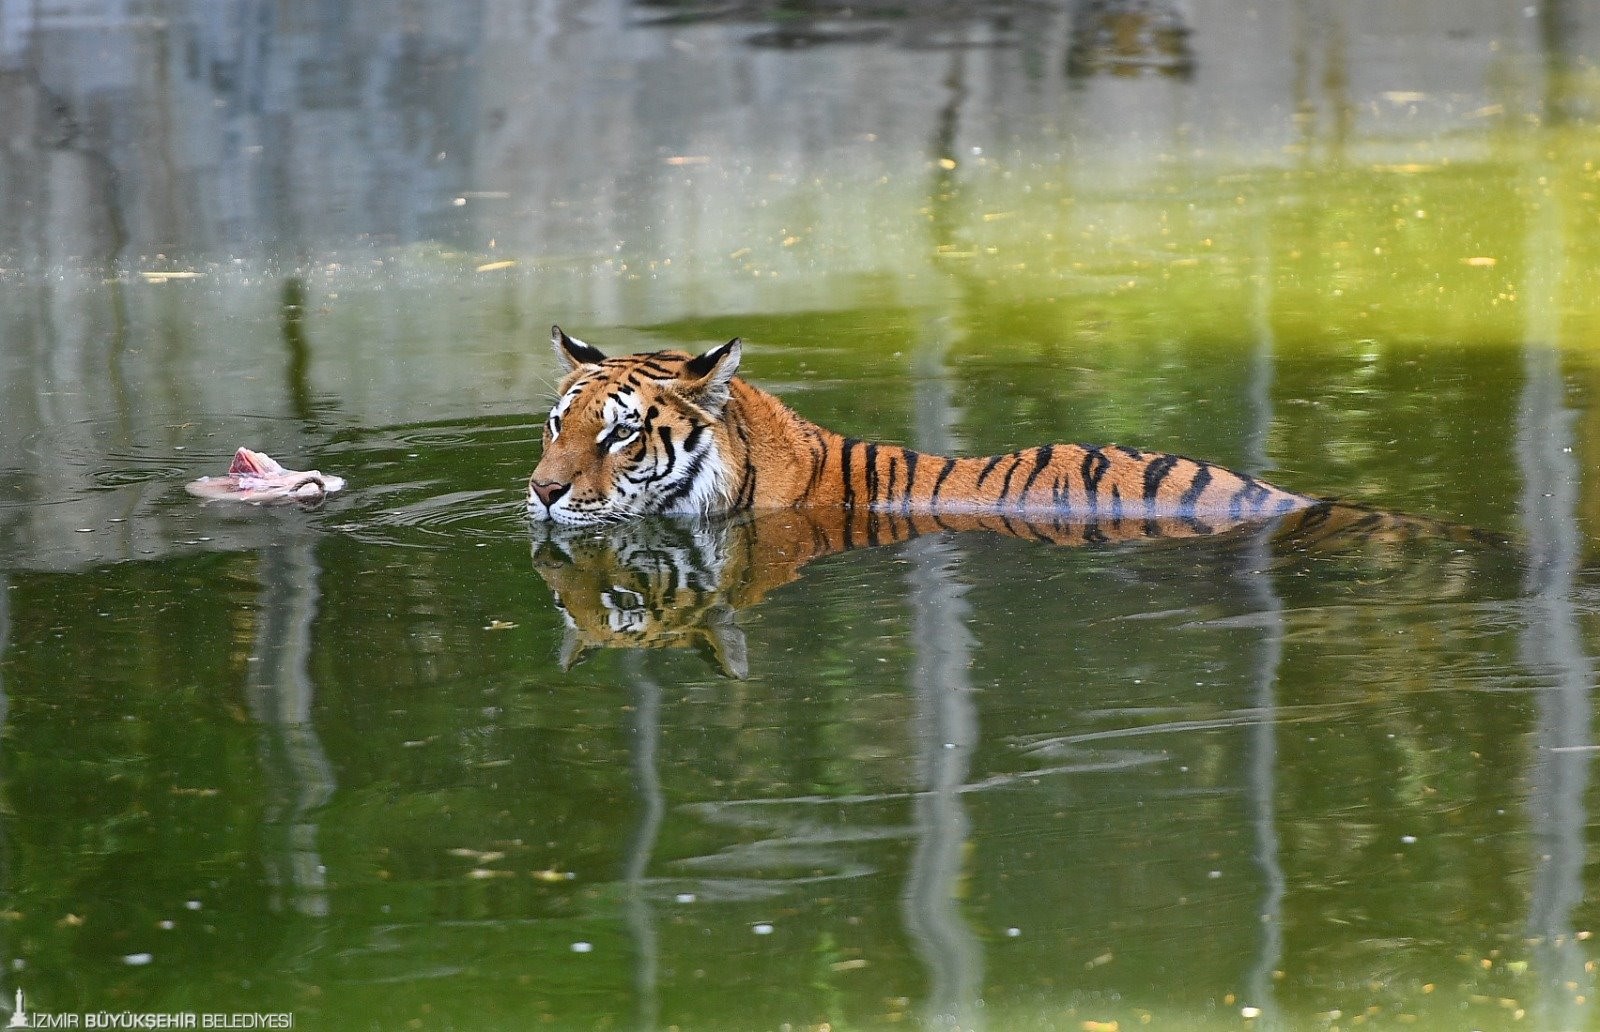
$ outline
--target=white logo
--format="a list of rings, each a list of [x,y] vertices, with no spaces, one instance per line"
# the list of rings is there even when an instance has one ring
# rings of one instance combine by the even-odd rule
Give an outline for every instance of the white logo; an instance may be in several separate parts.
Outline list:
[[[16,989],[14,1009],[0,1030],[15,1029],[209,1029],[248,1030],[293,1029],[295,1024],[293,1012],[169,1012],[161,1013],[96,1011],[88,1012],[36,1012],[30,1015],[26,1010],[23,991]]]

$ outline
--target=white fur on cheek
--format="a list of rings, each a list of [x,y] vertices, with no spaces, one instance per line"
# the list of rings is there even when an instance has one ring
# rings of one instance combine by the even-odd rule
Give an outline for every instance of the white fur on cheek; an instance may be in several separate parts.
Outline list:
[[[717,450],[713,444],[686,500],[687,504],[686,511],[697,514],[708,515],[726,511],[730,503],[730,478]]]
[[[679,454],[675,474],[663,481],[653,483],[649,511],[680,514],[711,515],[726,511],[730,503],[730,477],[713,437],[707,432],[706,442],[699,451],[691,454]],[[692,471],[692,478],[686,486],[684,478]]]

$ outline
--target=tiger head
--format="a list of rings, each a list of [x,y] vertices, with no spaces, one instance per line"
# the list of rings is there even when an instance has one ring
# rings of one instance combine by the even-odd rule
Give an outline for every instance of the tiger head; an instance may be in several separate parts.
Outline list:
[[[543,453],[530,478],[527,503],[530,519],[573,526],[602,525],[654,513],[710,513],[727,508],[728,478],[718,445],[722,417],[740,359],[741,341],[737,338],[700,356],[667,350],[612,358],[552,327],[552,345],[566,373],[543,431]]]

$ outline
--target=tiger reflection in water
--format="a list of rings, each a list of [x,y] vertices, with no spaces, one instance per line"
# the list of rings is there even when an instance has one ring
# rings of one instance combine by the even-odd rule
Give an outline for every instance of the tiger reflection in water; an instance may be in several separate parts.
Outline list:
[[[566,670],[594,648],[695,649],[708,657],[725,675],[742,678],[748,674],[748,659],[744,635],[733,619],[737,610],[754,604],[767,589],[794,577],[793,572],[770,585],[757,587],[747,575],[732,576],[742,563],[729,560],[745,538],[732,525],[693,518],[661,516],[603,528],[569,528],[558,524],[533,524],[532,564],[546,582],[566,626],[559,661]]]
[[[559,661],[568,669],[592,649],[692,649],[707,657],[725,676],[744,678],[749,668],[748,646],[735,614],[760,602],[770,591],[798,579],[806,562],[856,548],[892,545],[926,535],[983,532],[1056,546],[1100,548],[1202,539],[1242,545],[1257,536],[1278,560],[1356,552],[1393,571],[1445,573],[1435,567],[1422,567],[1401,546],[1411,542],[1505,545],[1502,539],[1451,523],[1324,502],[1268,521],[1199,520],[1195,518],[1026,520],[997,513],[907,515],[869,510],[787,510],[730,517],[652,516],[604,527],[572,527],[551,523],[531,523],[533,565],[551,590],[566,627]],[[1452,595],[1450,586],[1434,582],[1429,593]]]

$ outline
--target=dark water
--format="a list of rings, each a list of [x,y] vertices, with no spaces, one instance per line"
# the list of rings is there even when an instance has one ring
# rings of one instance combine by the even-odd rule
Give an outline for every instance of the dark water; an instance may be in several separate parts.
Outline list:
[[[1091,4],[889,10],[639,5],[304,6],[0,7],[0,397],[0,995],[41,1013],[292,1013],[297,1028],[680,1029],[1585,1028],[1595,1024],[1593,702],[1598,635],[1600,164],[1592,11],[1565,4],[1255,9],[1248,44],[1227,4],[1182,9]],[[980,454],[1054,440],[1115,441],[1207,457],[1301,490],[1505,535],[1501,545],[1443,533],[1404,543],[1355,536],[1306,548],[1261,532],[1070,550],[986,535],[944,536],[800,560],[727,526],[661,521],[602,534],[552,535],[523,521],[520,501],[557,370],[543,341],[552,320],[611,350],[747,341],[744,372],[814,420],[854,435]],[[244,444],[351,481],[317,511],[203,505],[181,491]]]

